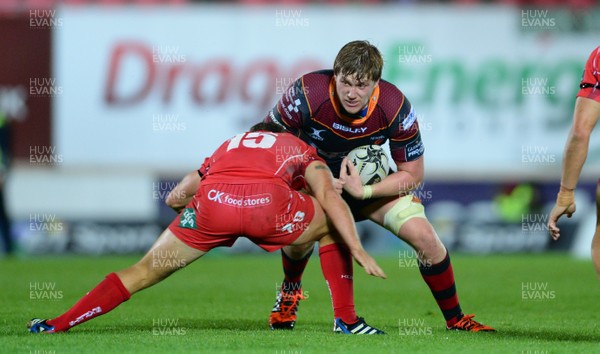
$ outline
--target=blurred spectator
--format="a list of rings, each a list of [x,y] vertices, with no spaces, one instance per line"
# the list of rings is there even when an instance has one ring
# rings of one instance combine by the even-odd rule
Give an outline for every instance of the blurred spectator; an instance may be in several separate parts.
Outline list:
[[[5,205],[4,192],[4,186],[9,166],[9,156],[10,143],[9,139],[10,131],[9,122],[7,117],[4,113],[0,112],[0,231],[3,247],[5,254],[12,254],[13,250],[13,246],[12,237],[10,231],[10,221],[8,217]]]
[[[499,194],[494,199],[500,219],[505,222],[512,223],[521,223],[524,216],[530,214],[536,214],[540,212],[543,204],[540,201],[540,194],[539,187],[533,183],[520,183],[518,184],[508,184],[504,186]]]

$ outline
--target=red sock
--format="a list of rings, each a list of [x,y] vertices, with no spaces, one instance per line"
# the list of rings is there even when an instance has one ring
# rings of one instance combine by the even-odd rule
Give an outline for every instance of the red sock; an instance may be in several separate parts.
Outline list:
[[[80,324],[110,311],[123,302],[128,300],[131,296],[119,278],[115,273],[110,273],[105,279],[83,297],[64,314],[56,318],[47,321],[48,324],[55,327],[55,332],[66,331],[76,325]]]
[[[295,260],[289,257],[282,249],[281,252],[282,256],[282,260],[284,275],[284,280],[281,286],[281,288],[284,292],[288,292],[292,293],[301,292],[301,281],[303,273],[309,260],[312,253],[312,249],[306,256],[299,260]]]
[[[340,318],[346,323],[351,324],[357,321],[354,305],[353,288],[353,262],[351,254],[345,246],[334,243],[320,248],[319,252],[322,271],[329,288],[332,300],[334,314],[334,318]]]
[[[440,263],[433,265],[419,264],[419,268],[423,278],[429,287],[436,301],[444,316],[448,327],[454,325],[462,316],[462,312],[457,295],[456,290],[452,266],[450,260],[448,252],[445,258]]]

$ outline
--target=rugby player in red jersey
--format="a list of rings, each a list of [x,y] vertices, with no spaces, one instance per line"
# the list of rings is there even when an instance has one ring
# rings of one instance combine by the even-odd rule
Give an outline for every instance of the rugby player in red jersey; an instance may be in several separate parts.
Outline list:
[[[352,216],[347,206],[334,188],[332,173],[313,148],[272,123],[259,123],[249,132],[237,135],[220,146],[201,168],[203,176],[198,186],[192,186],[198,192],[190,196],[187,204],[141,260],[131,267],[112,273],[61,316],[46,320],[35,318],[28,322],[29,331],[33,333],[65,332],[71,328],[110,311],[139,291],[154,285],[178,270],[186,266],[216,247],[231,246],[241,234],[269,252],[291,244],[301,248],[312,248],[314,242],[330,234],[328,218],[353,256],[368,274],[385,278],[385,274],[363,248],[358,237]],[[362,322],[361,329],[370,334],[382,333]],[[311,196],[297,190],[305,186],[311,191]],[[191,184],[187,183],[181,188],[189,188]]]
[[[381,78],[383,59],[378,49],[366,41],[354,41],[346,44],[338,53],[332,70],[317,71],[303,75],[292,84],[264,120],[277,123],[315,148],[337,178],[336,185],[358,221],[369,219],[384,227],[414,248],[419,259],[421,274],[432,293],[445,319],[447,329],[473,331],[493,331],[494,329],[473,320],[474,315],[465,315],[459,304],[452,267],[447,250],[426,218],[423,205],[409,193],[422,183],[424,172],[423,145],[415,112],[405,95],[395,86]],[[321,242],[319,252],[322,270],[331,292],[334,314],[334,331],[351,334],[347,329],[358,320],[354,309],[352,260],[349,252],[342,244]],[[284,279],[269,321],[272,329],[293,329],[297,317],[296,313],[301,295],[301,277],[312,251],[285,246],[282,250]],[[388,139],[392,157],[397,167],[397,172],[392,173],[379,183],[363,187],[355,170],[341,169],[343,159],[352,149],[362,145],[383,145]]]
[[[555,225],[563,214],[570,218],[576,210],[576,204],[574,198],[574,194],[582,168],[588,154],[590,136],[600,116],[600,46],[591,52],[584,69],[579,91],[576,96],[572,127],[569,134],[564,151],[560,186],[555,205],[550,213],[548,225],[552,238],[556,241],[560,236],[560,229]],[[600,179],[596,192],[597,222],[596,230],[592,242],[592,258],[596,273],[600,278]]]

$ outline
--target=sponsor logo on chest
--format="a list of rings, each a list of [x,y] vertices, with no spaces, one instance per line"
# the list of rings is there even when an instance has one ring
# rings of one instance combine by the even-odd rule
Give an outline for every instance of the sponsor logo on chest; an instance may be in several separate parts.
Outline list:
[[[367,129],[367,127],[350,127],[337,123],[334,122],[333,124],[333,128],[337,130],[343,131],[355,134],[360,133],[364,133]]]

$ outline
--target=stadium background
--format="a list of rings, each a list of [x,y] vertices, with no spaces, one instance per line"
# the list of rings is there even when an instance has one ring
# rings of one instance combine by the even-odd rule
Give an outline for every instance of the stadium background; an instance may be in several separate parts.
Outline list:
[[[349,40],[368,39],[380,48],[386,60],[383,78],[397,85],[409,97],[417,112],[426,148],[426,180],[414,191],[427,205],[428,214],[446,245],[453,251],[479,253],[540,252],[559,250],[587,258],[595,218],[593,200],[596,177],[600,176],[600,141],[595,133],[577,196],[578,212],[571,220],[561,220],[566,232],[559,242],[550,242],[546,229],[547,215],[559,183],[562,152],[572,117],[573,104],[584,62],[598,42],[599,10],[595,1],[426,1],[308,2],[240,1],[236,2],[156,1],[1,1],[0,43],[6,51],[0,58],[0,113],[10,122],[12,162],[4,189],[17,255],[48,254],[127,254],[144,252],[175,214],[164,205],[165,197],[183,175],[194,168],[224,140],[262,118],[289,84],[301,73],[331,66],[338,49]],[[367,248],[376,253],[395,253],[407,246],[368,222],[358,225]],[[260,252],[255,246],[241,239],[232,249],[218,252]]]

